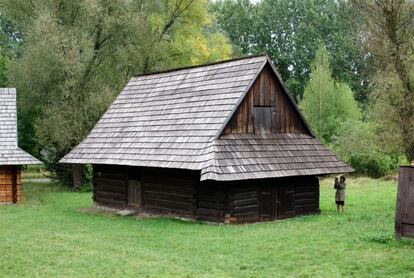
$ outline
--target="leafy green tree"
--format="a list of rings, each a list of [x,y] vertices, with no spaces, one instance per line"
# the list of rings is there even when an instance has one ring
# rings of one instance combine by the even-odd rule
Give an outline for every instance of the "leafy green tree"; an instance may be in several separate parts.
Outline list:
[[[233,44],[240,49],[243,54],[267,53],[272,59],[281,74],[293,96],[298,100],[302,97],[305,83],[309,76],[312,60],[321,40],[324,43],[332,60],[332,71],[335,79],[348,83],[355,92],[357,100],[365,102],[367,98],[367,86],[370,74],[367,68],[370,58],[361,46],[358,27],[362,21],[361,17],[353,5],[344,0],[263,0],[254,5],[246,0],[222,0],[213,2],[211,8],[215,13],[220,27],[226,32]]]
[[[384,137],[392,138],[398,135],[394,143],[405,155],[409,161],[414,160],[414,61],[414,2],[405,0],[359,1],[352,1],[360,10],[366,22],[360,31],[365,39],[364,43],[373,57],[376,74],[373,82],[371,97],[373,116],[382,126]]]
[[[255,42],[255,35],[254,37],[257,10],[257,6],[249,0],[221,0],[210,3],[210,9],[216,17],[219,28],[227,35],[234,46],[235,55],[241,56],[246,55],[251,53],[252,46]]]
[[[17,87],[20,113],[24,120],[24,128],[27,133],[25,139],[34,138],[30,143],[39,146],[38,150],[53,172],[59,174],[57,161],[84,138],[130,77],[135,74],[191,64],[208,62],[228,58],[231,54],[231,48],[225,37],[215,30],[213,22],[206,8],[206,2],[202,0],[172,0],[136,1],[110,0],[89,1],[77,0],[70,1],[50,0],[34,1],[18,0],[14,1],[0,0],[0,4],[6,15],[17,24],[24,37],[21,56],[11,62],[8,73],[10,86]]]
[[[11,59],[12,59],[18,55],[19,45],[20,47],[22,39],[22,34],[18,30],[13,22],[7,18],[6,18],[4,14],[0,11],[0,87],[6,87],[8,78],[7,77],[7,67]]]
[[[315,60],[313,61],[310,79],[305,88],[303,100],[300,102],[300,106],[306,118],[319,139],[328,144],[332,142],[333,136],[337,134],[343,123],[348,121],[353,122],[357,122],[361,116],[357,103],[349,86],[344,83],[336,83],[331,76],[330,65],[325,47],[320,46],[316,54]]]
[[[400,157],[386,151],[388,146],[392,145],[394,142],[383,142],[378,132],[379,127],[377,123],[372,121],[360,122],[345,122],[341,127],[337,135],[333,139],[333,151],[337,154],[345,161],[351,164],[354,169],[360,174],[376,177],[380,177],[385,175],[396,169],[400,161]]]

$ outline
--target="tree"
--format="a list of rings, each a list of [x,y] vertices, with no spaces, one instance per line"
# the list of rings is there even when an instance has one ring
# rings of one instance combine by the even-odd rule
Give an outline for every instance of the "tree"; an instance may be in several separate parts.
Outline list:
[[[385,175],[396,169],[400,160],[398,155],[394,155],[394,153],[388,153],[386,150],[388,146],[393,144],[393,142],[383,142],[378,130],[378,123],[371,121],[352,122],[345,122],[341,127],[338,134],[333,139],[332,150],[343,160],[351,164],[354,169],[360,174],[367,175],[373,177],[380,177]]]
[[[235,49],[235,54],[239,56],[247,55],[252,53],[252,45],[256,43],[254,34],[256,30],[257,8],[250,0],[221,0],[210,3],[210,9],[215,16],[216,16],[218,25],[221,30],[227,34]]]
[[[400,146],[408,160],[414,160],[414,49],[414,1],[396,0],[359,1],[353,0],[354,4],[359,7],[366,20],[363,31],[366,45],[374,59],[376,67],[376,77],[372,85],[373,92],[372,96],[374,116],[383,126],[383,132],[389,136],[389,131],[399,135],[399,140],[394,143],[400,142]]]
[[[8,72],[10,86],[17,87],[20,113],[25,122],[26,137],[35,138],[31,142],[49,165],[49,169],[59,174],[57,161],[84,138],[126,82],[133,74],[228,58],[231,54],[231,49],[225,37],[216,31],[206,8],[206,2],[202,0],[183,0],[129,1],[118,0],[74,1],[53,0],[35,1],[18,0],[14,1],[0,0],[0,4],[6,15],[16,23],[24,36],[21,55],[11,63]]]
[[[357,122],[360,118],[360,112],[357,103],[353,97],[353,94],[349,86],[344,83],[336,83],[331,76],[330,66],[327,52],[324,46],[320,46],[316,54],[315,60],[313,62],[309,81],[305,87],[303,100],[300,103],[300,107],[314,132],[321,141],[328,144],[332,142],[333,136],[337,135],[341,127],[344,122]]]
[[[302,96],[305,83],[309,76],[311,63],[320,41],[324,43],[332,60],[332,71],[335,78],[349,84],[356,93],[356,98],[362,102],[366,102],[366,89],[369,78],[369,73],[366,69],[369,59],[361,49],[358,27],[361,23],[361,18],[354,7],[344,0],[310,0],[306,1],[298,0],[263,0],[253,5],[246,0],[223,0],[213,2],[212,8],[218,20],[220,27],[224,30],[231,40],[244,54],[268,53],[281,74],[293,96],[299,101]]]

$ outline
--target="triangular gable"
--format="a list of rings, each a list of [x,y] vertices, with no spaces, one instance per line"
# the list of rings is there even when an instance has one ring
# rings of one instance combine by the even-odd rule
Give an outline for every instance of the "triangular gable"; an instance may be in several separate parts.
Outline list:
[[[269,108],[268,113],[263,113],[261,117],[267,117],[268,114],[272,114],[272,123],[273,129],[271,133],[300,133],[314,136],[309,126],[294,101],[289,94],[280,77],[269,58],[267,56],[267,60],[259,72],[246,91],[241,97],[231,116],[226,121],[216,138],[223,134],[236,133],[255,133],[254,121],[256,116],[257,119],[261,115],[255,115],[255,110],[262,110],[262,112],[266,112],[266,108]],[[261,107],[256,109],[255,107]]]

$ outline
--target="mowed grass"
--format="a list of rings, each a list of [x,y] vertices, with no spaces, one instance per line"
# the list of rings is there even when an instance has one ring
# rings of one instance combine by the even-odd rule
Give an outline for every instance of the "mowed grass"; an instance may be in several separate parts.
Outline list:
[[[321,214],[280,221],[242,225],[216,225],[163,218],[141,219],[104,214],[85,213],[78,209],[91,206],[91,193],[67,192],[57,186],[49,184],[25,184],[25,202],[16,206],[0,206],[0,277],[48,277],[52,276],[75,277],[289,277],[414,277],[414,242],[408,240],[398,241],[394,239],[394,218],[396,191],[396,182],[361,178],[348,180],[346,213],[337,215],[333,201],[334,191],[330,180],[322,180],[321,185]]]

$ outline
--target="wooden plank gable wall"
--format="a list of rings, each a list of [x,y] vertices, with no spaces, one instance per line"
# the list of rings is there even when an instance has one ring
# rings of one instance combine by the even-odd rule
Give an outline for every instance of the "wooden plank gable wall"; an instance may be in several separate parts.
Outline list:
[[[291,103],[282,86],[278,80],[270,66],[266,65],[255,81],[229,122],[223,132],[223,134],[240,133],[257,133],[258,130],[256,118],[256,128],[255,125],[255,117],[254,108],[267,107],[272,108],[272,129],[271,133],[302,133],[309,134],[308,130],[297,112]],[[264,120],[264,121],[269,119],[260,119],[260,121]],[[266,126],[268,123],[262,123]]]

